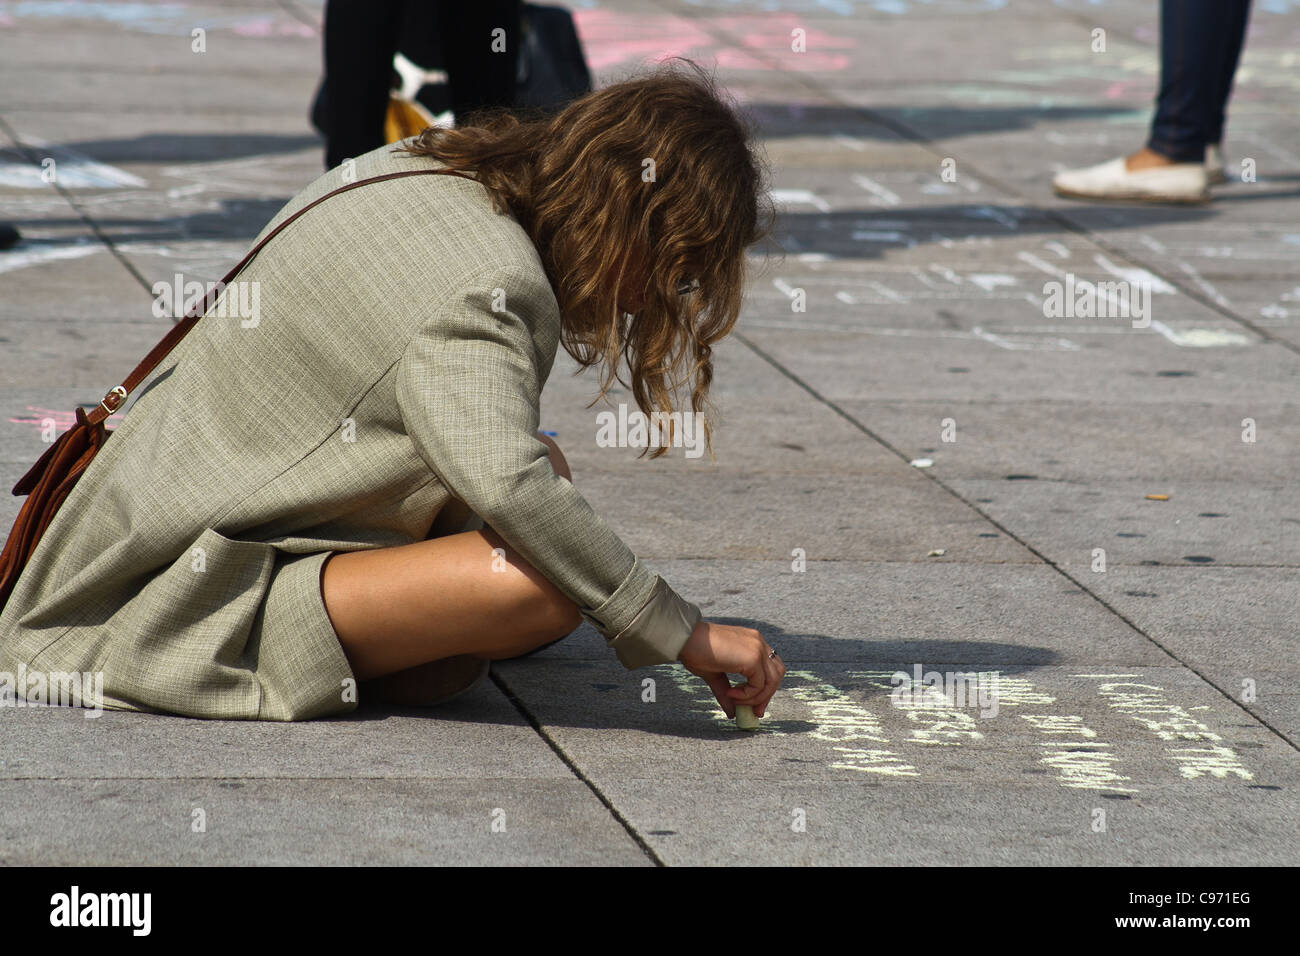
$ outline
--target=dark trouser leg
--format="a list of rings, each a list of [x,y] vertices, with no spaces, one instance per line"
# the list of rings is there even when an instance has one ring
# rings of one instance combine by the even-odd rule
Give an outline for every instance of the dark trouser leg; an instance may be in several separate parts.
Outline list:
[[[1250,11],[1250,0],[1225,0],[1227,22],[1223,44],[1224,57],[1219,76],[1219,84],[1216,94],[1217,111],[1207,135],[1209,143],[1221,143],[1226,116],[1226,108],[1243,45]]]
[[[1176,162],[1203,162],[1205,147],[1218,127],[1226,91],[1223,87],[1222,77],[1230,59],[1235,60],[1233,25],[1247,0],[1161,0],[1161,80],[1148,148]]]
[[[397,47],[402,8],[402,0],[329,0],[326,6],[324,28],[324,57],[327,129],[326,167],[333,168],[347,158],[355,157],[385,144],[384,125],[391,79],[392,60]]]
[[[448,71],[452,106],[457,125],[463,125],[477,109],[513,106],[520,37],[520,0],[451,0],[438,3],[440,21],[439,28],[444,62]],[[494,44],[494,29],[504,30],[504,51],[499,41]]]

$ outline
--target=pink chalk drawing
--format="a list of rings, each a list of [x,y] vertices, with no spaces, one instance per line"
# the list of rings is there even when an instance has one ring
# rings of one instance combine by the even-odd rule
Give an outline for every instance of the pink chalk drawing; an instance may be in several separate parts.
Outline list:
[[[276,36],[287,36],[307,38],[313,38],[318,35],[318,31],[304,23],[294,20],[286,20],[268,16],[264,16],[240,21],[234,25],[232,32],[239,36],[261,38]]]
[[[852,38],[828,34],[789,13],[758,14],[742,17],[710,17],[690,20],[672,16],[635,14],[603,9],[575,10],[575,22],[591,69],[599,70],[615,66],[682,56],[694,59],[711,58],[719,69],[771,71],[776,69],[817,72],[843,70],[850,64],[849,55],[837,51],[852,49],[857,45]],[[804,29],[805,52],[796,53],[792,51],[793,30]],[[717,32],[737,38],[734,45],[718,41]]]
[[[27,410],[35,414],[27,417],[9,418],[9,422],[17,424],[29,424],[38,429],[44,429],[47,422],[52,422],[56,430],[56,436],[69,429],[76,422],[75,411],[62,411],[27,405]],[[125,417],[123,413],[119,412],[111,415],[105,420],[105,428],[115,427],[114,420],[120,421]]]

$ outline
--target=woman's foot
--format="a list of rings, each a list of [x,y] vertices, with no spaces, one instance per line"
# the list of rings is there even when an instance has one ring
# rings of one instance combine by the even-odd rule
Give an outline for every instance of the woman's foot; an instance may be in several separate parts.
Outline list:
[[[1055,194],[1072,198],[1103,200],[1133,200],[1170,203],[1200,203],[1209,200],[1209,177],[1205,163],[1185,163],[1175,162],[1144,147],[1135,153],[1094,166],[1060,172],[1052,180]]]

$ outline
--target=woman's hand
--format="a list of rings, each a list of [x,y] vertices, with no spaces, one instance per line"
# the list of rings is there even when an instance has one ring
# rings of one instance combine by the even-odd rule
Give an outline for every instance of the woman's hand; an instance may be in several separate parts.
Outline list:
[[[748,628],[707,622],[701,618],[677,659],[690,671],[709,685],[729,719],[734,719],[736,703],[753,706],[755,716],[762,717],[770,699],[775,693],[786,671],[780,657],[769,657],[772,651],[758,631]],[[727,677],[727,672],[744,675],[747,683],[733,687]]]

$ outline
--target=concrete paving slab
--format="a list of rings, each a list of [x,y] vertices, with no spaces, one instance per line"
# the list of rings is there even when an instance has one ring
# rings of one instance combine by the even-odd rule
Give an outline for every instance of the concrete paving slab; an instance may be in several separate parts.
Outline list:
[[[4,336],[14,342],[20,326],[40,323],[44,315],[92,326],[98,322],[149,321],[151,295],[98,238],[81,229],[66,229],[64,235],[49,236],[44,222],[16,216],[11,220],[23,234],[23,241],[0,258],[0,318]],[[87,328],[83,333],[89,340],[95,334]],[[111,346],[111,337],[103,336],[104,343]]]
[[[214,778],[229,779],[404,779],[501,778],[516,775],[539,779],[572,780],[572,773],[538,737],[491,681],[478,684],[459,697],[435,708],[394,707],[364,704],[351,715],[304,722],[212,721],[115,711],[97,711],[64,707],[16,707],[12,701],[0,706],[3,742],[0,746],[0,779],[147,779]]]
[[[948,399],[1005,401],[1031,395],[1058,402],[1130,404],[1137,411],[1146,401],[1231,404],[1247,408],[1269,404],[1286,405],[1295,402],[1298,374],[1293,353],[1273,345],[1217,349],[1212,356],[1175,345],[1161,335],[1140,330],[1102,338],[1091,348],[1012,348],[972,336],[959,340],[940,335],[928,337],[890,336],[890,353],[894,360],[864,374],[860,358],[863,348],[877,346],[877,337],[844,332],[759,328],[756,321],[742,334],[830,400],[932,400],[938,387]],[[951,373],[949,368],[966,368],[966,373]]]
[[[230,866],[353,866],[398,865],[439,866],[521,865],[634,866],[653,864],[586,786],[575,780],[531,780],[510,774],[496,779],[331,779],[7,780],[0,783],[0,797],[6,806],[40,808],[0,818],[0,863],[7,865],[70,866]]]
[[[115,384],[123,379],[173,326],[169,319],[150,316],[150,301],[142,294],[136,300],[146,318],[133,321],[117,321],[101,318],[90,321],[65,317],[22,318],[7,324],[4,335],[6,350],[0,357],[0,385],[7,389],[28,390],[35,397],[44,397],[50,388],[37,389],[34,383],[56,383],[59,389],[73,388],[99,390],[97,401]]]
[[[1294,473],[1295,448],[1300,444],[1300,406],[1258,407],[1149,401],[1136,408],[1122,404],[1058,402],[956,402],[937,400],[929,402],[899,403],[846,401],[838,404],[907,455],[932,458],[936,476],[1000,480],[1011,474],[1032,475],[1038,480],[1082,482],[1135,479],[1163,482],[1191,480],[1237,482],[1286,482]],[[1262,423],[1269,423],[1262,439]]]
[[[1300,550],[1292,530],[1300,521],[1293,485],[1284,481],[1262,482],[1245,487],[1233,482],[1163,481],[1156,488],[1152,480],[1118,480],[1089,484],[1060,481],[955,479],[945,482],[960,495],[1062,567],[1084,574],[1094,564],[1094,548],[1104,548],[1106,565],[1249,566],[1271,567],[1300,565]],[[1167,502],[1146,499],[1152,493],[1169,495]]]

